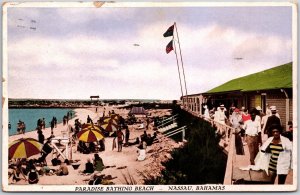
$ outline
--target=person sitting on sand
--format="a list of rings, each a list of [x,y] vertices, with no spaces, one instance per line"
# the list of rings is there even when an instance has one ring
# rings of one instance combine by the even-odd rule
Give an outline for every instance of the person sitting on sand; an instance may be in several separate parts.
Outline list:
[[[47,175],[51,175],[50,171],[52,170],[53,172],[53,170],[56,171],[54,169],[50,169],[49,167],[45,165],[46,166],[41,167],[40,171],[39,172],[43,173],[39,175],[45,175],[43,174]]]
[[[90,142],[89,145],[88,149],[89,149],[90,152],[95,152],[96,151],[96,147],[94,142]]]
[[[78,151],[84,154],[89,154],[90,152],[88,148],[84,142],[80,140],[77,147],[77,151]]]
[[[144,132],[141,136],[141,141],[146,141],[148,137],[147,133],[146,132],[145,130]]]
[[[35,169],[36,171],[36,167],[33,159],[30,159],[27,163],[26,161],[26,165],[25,172],[23,173],[28,174],[30,170]]]
[[[98,154],[94,154],[94,161],[93,163],[95,171],[102,171],[105,167],[102,159]]]
[[[60,176],[64,176],[69,174],[69,173],[67,165],[69,164],[69,160],[67,159],[66,158],[63,164],[62,162],[59,168],[56,172],[56,175]]]
[[[99,144],[100,148],[99,151],[105,151],[105,139],[104,138],[100,140],[99,139]]]
[[[88,173],[89,174],[94,172],[94,166],[91,162],[90,159],[88,159],[86,164],[85,165],[85,171],[84,169],[83,173]]]
[[[22,168],[22,161],[18,161],[15,166],[14,164],[8,167],[11,168],[12,168],[12,173],[9,178],[12,176],[12,180],[17,182],[21,180],[20,175],[21,174],[25,180],[27,180],[25,175],[24,172],[26,170],[22,170],[25,168]]]
[[[138,152],[137,150],[138,155],[137,159],[138,161],[142,161],[145,160],[146,156],[146,151],[147,145],[145,141],[142,141],[140,145],[138,147]]]
[[[128,142],[128,144],[123,146],[127,146],[138,145],[140,144],[140,138],[139,140],[138,136],[134,142]]]
[[[88,180],[88,185],[97,185],[101,184],[102,180],[104,175],[99,175],[99,173],[95,173],[91,175],[89,181]]]
[[[153,136],[148,137],[147,142],[147,146],[149,146],[153,144],[153,143],[157,143],[158,141],[157,137],[157,133],[155,131],[153,135]]]
[[[28,174],[28,183],[30,184],[34,184],[38,183],[39,179],[39,175],[36,169],[31,169]]]

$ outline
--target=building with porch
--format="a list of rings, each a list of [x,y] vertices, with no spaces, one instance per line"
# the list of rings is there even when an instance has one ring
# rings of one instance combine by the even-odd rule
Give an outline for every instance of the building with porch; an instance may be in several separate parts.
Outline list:
[[[229,81],[204,93],[185,96],[182,98],[187,100],[187,108],[192,111],[202,114],[202,105],[205,104],[211,109],[218,106],[223,103],[228,110],[232,106],[240,108],[244,106],[249,109],[259,106],[261,107],[263,112],[265,113],[267,106],[276,106],[282,122],[283,127],[287,128],[288,121],[293,121],[293,97],[293,82],[292,77],[293,73],[292,68],[292,63],[289,63],[282,65],[256,73],[252,74]]]

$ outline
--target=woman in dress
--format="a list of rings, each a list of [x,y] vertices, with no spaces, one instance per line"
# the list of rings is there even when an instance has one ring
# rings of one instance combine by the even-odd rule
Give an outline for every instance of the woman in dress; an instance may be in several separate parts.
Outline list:
[[[272,137],[268,138],[262,146],[261,151],[263,155],[267,160],[263,162],[267,162],[263,165],[264,169],[264,170],[268,170],[268,172],[271,178],[271,182],[274,183],[277,176],[278,178],[278,184],[284,184],[288,173],[289,171],[292,167],[292,142],[287,138],[281,135],[282,131],[282,129],[280,125],[273,125],[269,127],[272,133]]]

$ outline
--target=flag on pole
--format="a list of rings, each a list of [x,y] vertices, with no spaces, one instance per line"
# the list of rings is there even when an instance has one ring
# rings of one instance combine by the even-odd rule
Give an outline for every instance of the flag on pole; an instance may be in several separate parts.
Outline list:
[[[173,36],[174,27],[174,23],[173,25],[168,28],[168,30],[162,35],[165,37]]]
[[[173,50],[173,40],[171,40],[166,47],[166,52],[167,54]]]

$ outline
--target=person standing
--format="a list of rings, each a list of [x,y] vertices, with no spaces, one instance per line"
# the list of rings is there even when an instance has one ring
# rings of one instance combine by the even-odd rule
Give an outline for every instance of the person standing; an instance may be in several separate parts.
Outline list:
[[[234,111],[230,117],[230,119],[229,119],[232,126],[235,130],[235,140],[236,154],[240,155],[244,155],[244,151],[242,139],[240,134],[242,134],[241,130],[242,118],[242,117],[238,108],[235,108]]]
[[[92,120],[88,114],[87,121],[87,123],[91,123],[92,121]]]
[[[242,115],[241,117],[240,112],[238,108],[235,108],[234,112],[231,114],[233,115],[231,115],[229,120],[232,125],[233,128],[238,129],[239,132],[240,125],[242,121]]]
[[[146,128],[148,131],[150,120],[147,115],[146,118]]]
[[[130,136],[130,132],[128,127],[126,124],[125,129],[125,144],[128,145],[129,138]]]
[[[255,119],[256,120],[261,124],[262,117],[263,115],[262,110],[260,106],[257,106],[256,109],[256,113],[257,111],[256,115],[257,115]]]
[[[120,128],[117,132],[117,136],[118,148],[118,152],[121,152],[122,150],[122,146],[124,138],[124,135],[122,131],[121,130]]]
[[[271,125],[269,128],[272,133],[272,137],[268,138],[262,146],[261,151],[263,155],[268,160],[266,165],[260,165],[264,168],[261,169],[267,169],[264,167],[268,166],[268,170],[269,174],[271,177],[271,182],[274,183],[277,176],[278,178],[278,184],[284,184],[288,173],[289,171],[292,167],[292,142],[287,138],[283,136],[281,136],[282,131],[282,127],[280,125],[276,124],[275,125]]]
[[[272,106],[270,107],[271,113],[272,115],[267,118],[266,127],[265,125],[264,132],[266,135],[267,133],[269,138],[270,137],[272,136],[272,133],[270,129],[271,126],[277,124],[277,125],[281,125],[281,121],[280,120],[276,115],[277,111],[276,106]]]
[[[261,127],[260,123],[256,120],[255,121],[256,115],[256,114],[255,110],[252,110],[250,114],[251,118],[251,120],[247,120],[242,128],[245,129],[246,139],[246,143],[247,143],[250,155],[250,161],[251,165],[253,165],[255,164],[254,160],[259,150],[259,144],[261,144],[262,143],[261,138]]]
[[[223,125],[227,124],[225,123],[227,118],[225,114],[225,109],[224,104],[221,104],[219,110],[217,110],[217,112],[215,114],[215,120],[221,124],[225,124]]]
[[[50,121],[51,131],[51,135],[53,135],[53,131],[55,124],[54,125],[54,120],[52,119],[51,123]]]
[[[38,134],[38,139],[39,143],[44,144],[45,137],[44,136],[42,130],[39,129],[37,132]]]
[[[265,131],[267,121],[269,116],[271,116],[271,110],[267,109],[266,111],[266,115],[262,117],[261,123],[262,129],[263,134]]]
[[[55,129],[57,126],[57,118],[55,117],[53,117]]]
[[[205,108],[204,113],[204,117],[206,120],[210,119],[209,110],[207,106],[208,105],[204,105],[204,110]]]
[[[45,123],[46,125],[45,120],[45,118],[43,118],[41,122],[43,130],[44,128],[45,130]]]

